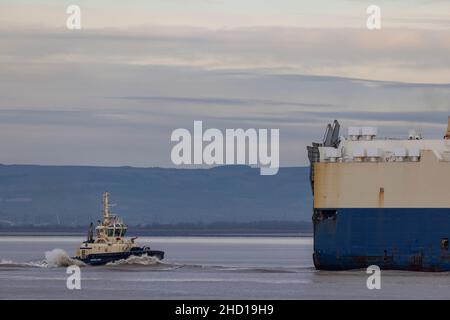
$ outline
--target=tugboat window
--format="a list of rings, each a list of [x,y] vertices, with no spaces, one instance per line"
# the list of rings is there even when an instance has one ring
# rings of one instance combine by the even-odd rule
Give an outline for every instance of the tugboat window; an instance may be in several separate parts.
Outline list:
[[[108,229],[107,232],[108,237],[112,237],[114,234],[114,229]]]
[[[115,229],[115,235],[116,237],[120,237],[121,235],[121,229]]]

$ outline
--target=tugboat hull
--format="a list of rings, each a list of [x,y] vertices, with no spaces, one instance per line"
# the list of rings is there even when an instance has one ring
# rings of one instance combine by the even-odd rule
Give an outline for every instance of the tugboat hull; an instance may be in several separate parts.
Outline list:
[[[73,258],[81,261],[86,264],[91,265],[104,265],[108,263],[120,260],[129,258],[131,256],[141,256],[145,255],[155,257],[160,260],[164,260],[164,251],[150,250],[146,248],[140,248],[138,249],[134,249],[130,251],[124,252],[103,253],[97,254],[88,254],[85,258],[75,257]]]

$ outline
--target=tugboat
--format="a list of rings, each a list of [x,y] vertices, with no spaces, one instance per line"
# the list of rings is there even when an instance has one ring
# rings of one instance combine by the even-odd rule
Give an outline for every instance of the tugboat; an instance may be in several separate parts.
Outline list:
[[[94,238],[93,222],[90,224],[86,241],[83,242],[77,250],[74,258],[90,265],[103,265],[107,263],[127,258],[131,256],[141,256],[145,255],[155,257],[162,261],[165,252],[152,250],[148,246],[140,247],[135,242],[136,237],[129,239],[124,238],[126,232],[128,227],[119,217],[110,213],[109,208],[109,192],[103,193],[103,221],[99,220],[96,229],[96,238]]]

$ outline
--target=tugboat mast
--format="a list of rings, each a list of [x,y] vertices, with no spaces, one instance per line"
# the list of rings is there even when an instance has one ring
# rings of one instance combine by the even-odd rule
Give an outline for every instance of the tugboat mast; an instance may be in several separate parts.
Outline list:
[[[103,195],[103,225],[109,225],[110,214],[109,209],[109,194],[108,192],[104,192]]]

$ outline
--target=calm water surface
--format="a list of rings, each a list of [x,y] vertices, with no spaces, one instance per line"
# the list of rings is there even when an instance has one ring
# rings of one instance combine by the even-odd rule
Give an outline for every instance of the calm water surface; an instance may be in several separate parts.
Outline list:
[[[0,236],[0,299],[361,299],[450,299],[450,273],[430,273],[395,271],[382,271],[382,290],[368,290],[366,286],[368,274],[363,270],[332,272],[315,270],[312,264],[312,239],[308,237],[179,237],[139,238],[138,243],[166,252],[166,258],[162,263],[148,258],[131,259],[110,265],[93,267],[89,266],[81,267],[82,281],[80,290],[67,290],[66,285],[67,275],[65,265],[71,264],[69,257],[73,255],[76,248],[84,239],[80,237],[18,236]]]

